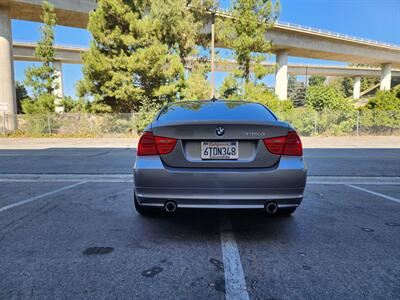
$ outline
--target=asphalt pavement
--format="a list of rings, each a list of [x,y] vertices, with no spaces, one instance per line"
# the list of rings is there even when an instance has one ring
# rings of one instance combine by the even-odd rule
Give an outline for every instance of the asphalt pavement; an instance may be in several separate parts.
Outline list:
[[[0,174],[24,173],[29,174],[131,174],[136,154],[136,148],[52,148],[28,150],[0,150]],[[400,149],[375,149],[359,148],[355,149],[331,148],[324,149],[304,149],[304,155],[309,171],[309,176],[400,176]]]
[[[135,158],[135,148],[71,148],[0,150],[0,299],[240,299],[399,299],[400,292],[400,149],[306,149],[305,154],[310,176],[303,203],[290,218],[268,217],[259,212],[184,211],[172,216],[143,218],[133,210],[131,169]]]

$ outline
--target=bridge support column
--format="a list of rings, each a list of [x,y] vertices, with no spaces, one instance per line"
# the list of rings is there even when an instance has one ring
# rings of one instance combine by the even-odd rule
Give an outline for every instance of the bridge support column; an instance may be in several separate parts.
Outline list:
[[[391,64],[389,63],[385,64],[382,64],[381,75],[380,90],[390,90],[391,86]]]
[[[56,82],[57,86],[55,90],[54,89],[54,93],[57,97],[55,104],[55,112],[59,113],[64,112],[64,108],[60,103],[64,95],[63,92],[63,84],[62,67],[62,63],[57,61],[52,63],[55,71],[55,73],[57,76]]]
[[[13,62],[11,21],[9,8],[7,7],[0,6],[0,111],[1,118],[5,117],[7,119],[0,124],[0,128],[5,125],[7,131],[13,131],[17,129],[17,112],[16,97],[14,77],[14,69]]]
[[[286,100],[287,98],[288,80],[288,51],[286,50],[282,50],[276,53],[276,61],[277,67],[275,81],[275,92],[279,99],[282,100]]]
[[[355,77],[354,78],[353,95],[353,99],[360,99],[361,87],[361,77],[359,76]]]

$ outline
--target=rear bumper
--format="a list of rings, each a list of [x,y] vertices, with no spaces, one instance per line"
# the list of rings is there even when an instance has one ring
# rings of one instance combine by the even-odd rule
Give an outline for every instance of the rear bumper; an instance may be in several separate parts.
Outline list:
[[[158,156],[143,156],[137,158],[134,169],[134,176],[135,190],[138,201],[141,205],[161,207],[169,200],[175,201],[178,207],[185,208],[255,209],[264,207],[266,202],[275,201],[279,207],[296,207],[301,203],[306,182],[307,170],[303,159],[299,157],[282,157],[274,168],[228,169],[171,168],[164,165]]]

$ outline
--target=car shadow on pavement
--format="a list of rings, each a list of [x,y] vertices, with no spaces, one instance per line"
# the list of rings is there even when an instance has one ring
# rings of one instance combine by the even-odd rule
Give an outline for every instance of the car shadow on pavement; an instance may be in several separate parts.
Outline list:
[[[199,234],[214,234],[218,233],[222,230],[226,230],[241,234],[250,234],[253,236],[259,236],[265,238],[270,235],[271,237],[278,233],[283,233],[293,231],[293,226],[296,222],[296,216],[280,216],[268,215],[262,210],[237,210],[233,211],[219,210],[208,210],[204,209],[198,210],[193,210],[185,209],[170,215],[162,214],[144,218],[139,216],[149,229],[151,227],[158,233],[164,234],[182,232],[189,233],[194,237]]]

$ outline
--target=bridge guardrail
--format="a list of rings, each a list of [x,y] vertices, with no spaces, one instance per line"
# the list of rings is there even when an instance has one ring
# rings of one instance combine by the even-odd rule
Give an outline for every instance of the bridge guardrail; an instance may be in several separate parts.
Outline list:
[[[395,45],[397,44],[368,39],[340,33],[334,32],[327,30],[322,29],[309,26],[306,26],[288,22],[279,21],[275,21],[274,24],[279,26],[286,27],[294,29],[299,29],[314,33],[324,34],[333,37],[343,38],[351,41],[368,43],[372,45],[383,46],[394,48],[397,50],[400,50],[400,45]],[[229,16],[229,12],[225,9],[218,9],[217,12],[225,16]]]
[[[358,42],[362,42],[380,46],[385,46],[395,48],[399,50],[400,50],[400,45],[397,45],[393,43],[390,43],[368,39],[340,33],[334,32],[327,30],[306,26],[301,25],[288,22],[276,22],[275,24],[291,28],[305,30],[310,32],[323,34],[328,35],[334,37],[344,38],[350,40]]]

